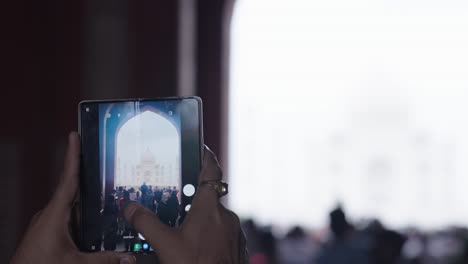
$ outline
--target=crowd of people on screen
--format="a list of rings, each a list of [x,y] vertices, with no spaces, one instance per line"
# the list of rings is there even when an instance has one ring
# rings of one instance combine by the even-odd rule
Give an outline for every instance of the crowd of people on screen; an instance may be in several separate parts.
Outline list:
[[[178,226],[180,219],[180,193],[176,186],[154,187],[143,183],[140,187],[135,187],[119,186],[105,197],[103,209],[101,213],[102,217],[102,231],[103,249],[108,250],[119,250],[117,245],[124,245],[123,251],[133,251],[133,246],[137,240],[141,240],[136,232],[123,217],[123,210],[128,203],[133,202],[139,203],[156,214],[162,222],[172,227]]]

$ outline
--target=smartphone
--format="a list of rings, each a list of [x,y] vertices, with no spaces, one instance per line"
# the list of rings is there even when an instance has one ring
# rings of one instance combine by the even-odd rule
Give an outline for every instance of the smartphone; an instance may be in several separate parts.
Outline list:
[[[175,228],[180,225],[189,209],[197,187],[198,177],[201,168],[204,145],[203,141],[202,102],[199,97],[173,97],[167,98],[94,101],[84,101],[79,104],[79,130],[81,141],[81,159],[78,243],[81,250],[88,252],[108,251],[131,252],[135,254],[156,254],[142,234],[138,233],[123,217],[122,210],[128,202],[137,202],[154,212],[163,223]]]

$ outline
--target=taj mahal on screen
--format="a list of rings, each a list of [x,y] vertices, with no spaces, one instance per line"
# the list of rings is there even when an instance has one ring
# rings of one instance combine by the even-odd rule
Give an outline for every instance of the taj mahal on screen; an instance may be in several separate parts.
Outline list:
[[[169,187],[179,189],[181,184],[181,151],[180,118],[173,109],[169,109],[156,102],[141,108],[134,104],[115,104],[102,109],[101,116],[101,133],[102,137],[101,152],[101,171],[106,193],[119,187],[136,188],[144,184],[156,187]]]
[[[116,179],[115,186],[132,186],[135,182],[142,183],[153,186],[175,186],[179,185],[179,181],[180,169],[176,161],[167,163],[162,163],[158,161],[152,151],[148,147],[141,156],[141,160],[136,164],[130,163],[126,161],[117,160],[116,169]]]

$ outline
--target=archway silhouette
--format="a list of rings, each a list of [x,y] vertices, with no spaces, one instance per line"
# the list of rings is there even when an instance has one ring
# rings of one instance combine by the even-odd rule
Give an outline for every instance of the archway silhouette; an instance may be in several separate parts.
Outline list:
[[[114,188],[120,186],[124,186],[128,188],[141,186],[143,183],[154,186],[175,186],[180,187],[180,173],[181,169],[180,154],[180,147],[181,145],[179,132],[176,126],[170,118],[152,108],[145,108],[142,112],[130,117],[126,120],[122,121],[115,133],[115,150],[114,163],[115,169]]]

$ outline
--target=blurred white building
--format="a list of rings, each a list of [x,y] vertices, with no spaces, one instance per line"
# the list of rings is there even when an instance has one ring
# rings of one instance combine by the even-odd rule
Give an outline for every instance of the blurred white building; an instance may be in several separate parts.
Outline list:
[[[393,227],[419,226],[425,228],[437,228],[455,224],[465,224],[468,217],[468,176],[468,27],[468,2],[459,0],[449,1],[403,1],[335,0],[325,1],[303,0],[280,1],[258,0],[238,0],[235,5],[232,36],[232,71],[230,75],[229,172],[231,205],[241,216],[254,218],[263,223],[272,223],[282,226],[300,224],[310,227],[324,227],[327,223],[327,212],[341,201],[353,221],[374,216]]]

